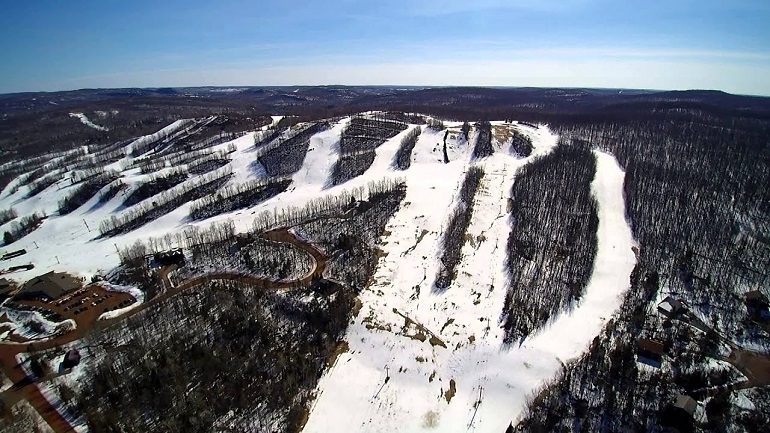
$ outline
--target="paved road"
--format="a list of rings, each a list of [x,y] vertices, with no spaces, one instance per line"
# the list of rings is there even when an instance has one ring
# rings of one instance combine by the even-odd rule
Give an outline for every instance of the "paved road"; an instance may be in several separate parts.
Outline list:
[[[309,284],[315,276],[321,276],[325,269],[328,257],[311,244],[297,237],[284,227],[266,232],[259,236],[269,240],[293,244],[309,254],[313,260],[313,267],[304,275],[298,279],[278,281],[268,278],[245,275],[240,273],[224,272],[211,273],[186,280],[173,287],[167,279],[168,269],[162,271],[162,276],[167,285],[167,290],[154,298],[116,318],[101,320],[95,315],[84,315],[76,319],[76,328],[69,332],[44,341],[25,343],[0,343],[0,366],[11,381],[21,386],[15,386],[0,395],[8,403],[8,407],[22,399],[27,400],[40,414],[56,433],[62,433],[75,431],[69,422],[44,398],[35,382],[27,376],[15,359],[19,353],[43,351],[76,341],[84,337],[87,333],[101,330],[160,303],[182,291],[213,281],[236,281],[264,290],[292,290]]]
[[[714,330],[705,323],[693,315],[690,315],[690,320],[686,322],[691,326],[705,333],[713,333],[723,343],[730,347],[731,351],[728,356],[716,356],[715,358],[728,363],[745,376],[748,380],[696,390],[694,393],[704,393],[707,395],[715,395],[722,392],[730,392],[734,390],[747,389],[758,387],[770,386],[770,355],[764,354],[743,349],[720,333]]]

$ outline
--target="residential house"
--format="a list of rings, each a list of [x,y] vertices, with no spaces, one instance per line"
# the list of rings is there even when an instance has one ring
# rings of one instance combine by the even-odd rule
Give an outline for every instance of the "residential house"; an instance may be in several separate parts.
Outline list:
[[[670,296],[667,296],[658,306],[658,312],[665,317],[670,318],[675,318],[684,311],[684,307],[681,301]]]
[[[639,338],[637,345],[637,361],[641,363],[649,365],[656,368],[660,368],[662,364],[663,355],[665,351],[665,347],[663,343],[658,341],[645,338]]]

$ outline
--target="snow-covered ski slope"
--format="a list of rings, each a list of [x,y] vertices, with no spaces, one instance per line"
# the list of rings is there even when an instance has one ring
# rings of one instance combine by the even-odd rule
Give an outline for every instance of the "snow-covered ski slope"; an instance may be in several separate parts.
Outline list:
[[[631,232],[624,215],[623,173],[612,156],[597,152],[597,175],[591,187],[599,205],[598,252],[590,284],[582,302],[568,314],[559,316],[549,327],[515,347],[503,347],[503,333],[498,323],[506,292],[507,276],[504,269],[505,247],[510,227],[505,200],[512,186],[516,170],[532,158],[550,151],[557,139],[543,128],[537,131],[524,127],[523,131],[531,137],[536,149],[528,159],[516,160],[501,148],[494,156],[478,162],[486,171],[474,207],[474,214],[467,234],[473,239],[464,245],[457,278],[442,294],[431,290],[438,266],[436,247],[464,171],[470,166],[470,146],[461,154],[454,152],[451,164],[435,163],[436,135],[423,134],[415,147],[417,165],[405,173],[408,187],[404,204],[389,223],[382,248],[387,255],[381,259],[373,283],[360,297],[362,308],[347,331],[348,350],[322,378],[305,432],[353,431],[362,432],[476,431],[503,432],[521,413],[529,399],[571,359],[583,352],[620,304],[620,296],[628,287],[630,274],[635,262]]]
[[[15,180],[0,193],[0,209],[14,208],[20,217],[44,210],[49,216],[38,229],[2,250],[27,249],[27,254],[0,264],[2,268],[32,262],[36,269],[6,275],[20,282],[50,270],[74,272],[88,278],[96,272],[106,272],[118,265],[117,249],[149,238],[178,233],[190,227],[232,220],[238,231],[249,231],[255,214],[303,204],[311,199],[362,187],[372,180],[401,177],[407,185],[406,198],[388,225],[380,247],[383,252],[371,285],[360,294],[361,307],[345,334],[349,348],[321,378],[304,432],[480,431],[501,432],[522,413],[527,401],[571,359],[583,352],[618,307],[634,264],[633,241],[625,216],[623,189],[624,173],[611,155],[595,151],[598,169],[591,188],[599,211],[598,251],[591,280],[581,303],[520,344],[505,347],[499,321],[509,280],[505,270],[506,244],[511,226],[506,207],[516,171],[531,160],[552,150],[558,138],[544,126],[510,125],[532,139],[535,151],[524,160],[512,156],[507,143],[495,143],[495,155],[473,162],[474,131],[467,142],[460,136],[458,123],[446,123],[450,130],[447,141],[448,164],[444,164],[442,144],[445,132],[412,125],[377,148],[373,165],[362,175],[333,188],[328,180],[339,154],[339,137],[349,118],[312,137],[302,166],[293,176],[288,190],[258,205],[200,221],[189,219],[189,202],[133,231],[110,238],[98,239],[99,222],[123,211],[122,203],[132,186],[148,177],[136,168],[120,172],[128,188],[106,203],[98,204],[98,194],[71,214],[58,216],[56,203],[73,189],[66,177],[34,197],[25,199],[26,187],[11,193]],[[457,274],[451,286],[443,292],[432,290],[438,264],[440,237],[455,203],[463,175],[473,165],[483,166],[484,171]],[[231,185],[265,177],[265,170],[258,162],[253,133],[234,140]],[[393,161],[403,137],[415,126],[423,129],[413,151],[410,169],[395,171]],[[185,127],[181,120],[157,133],[166,135]],[[127,152],[154,138],[149,136],[126,145]],[[121,170],[131,162],[128,156],[109,167]],[[230,143],[222,143],[211,150],[225,150]],[[1,233],[14,222],[0,226]]]

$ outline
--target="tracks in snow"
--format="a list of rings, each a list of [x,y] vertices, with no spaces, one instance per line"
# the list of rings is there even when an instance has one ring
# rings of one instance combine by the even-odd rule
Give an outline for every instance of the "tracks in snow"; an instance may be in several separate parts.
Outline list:
[[[429,285],[436,270],[435,251],[445,213],[453,199],[454,182],[441,179],[458,179],[464,167],[458,162],[447,165],[419,166],[420,174],[407,170],[408,189],[404,204],[385,229],[391,233],[381,247],[387,255],[380,260],[372,285],[360,294],[363,307],[348,329],[349,352],[341,355],[336,364],[319,382],[319,394],[304,431],[429,431],[502,431],[521,413],[533,393],[562,370],[563,363],[581,354],[617,309],[635,263],[631,232],[624,215],[623,173],[612,156],[596,151],[597,171],[591,190],[598,203],[599,218],[598,237],[599,247],[590,281],[580,305],[556,318],[551,325],[516,347],[502,347],[503,332],[496,323],[502,309],[508,280],[504,265],[506,243],[510,227],[505,207],[515,170],[525,162],[499,154],[482,161],[486,174],[474,204],[475,210],[453,288],[441,295],[431,293]],[[413,339],[405,320],[397,311],[437,334],[446,344],[446,349]],[[533,156],[544,155],[555,145],[556,138],[540,130],[531,134],[536,141]],[[443,397],[453,379],[457,390],[450,402]]]

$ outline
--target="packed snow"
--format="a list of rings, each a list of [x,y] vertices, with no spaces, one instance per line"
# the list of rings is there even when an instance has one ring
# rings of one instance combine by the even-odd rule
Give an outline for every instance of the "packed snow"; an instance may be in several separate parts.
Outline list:
[[[449,208],[463,171],[469,166],[469,147],[464,157],[449,164],[424,165],[407,173],[408,187],[404,207],[391,219],[382,248],[387,255],[381,260],[372,285],[361,294],[362,309],[349,328],[346,340],[350,347],[320,381],[318,395],[304,432],[346,431],[373,432],[406,431],[480,431],[501,432],[517,419],[535,393],[562,370],[563,364],[582,353],[618,307],[635,262],[632,235],[625,218],[622,183],[624,174],[612,156],[597,152],[597,174],[591,188],[599,205],[598,252],[592,276],[583,301],[568,314],[562,314],[547,328],[515,347],[503,346],[503,333],[497,321],[504,303],[507,278],[503,265],[509,225],[504,200],[512,185],[516,169],[534,157],[547,153],[555,144],[556,138],[541,127],[539,131],[523,128],[532,139],[536,149],[527,160],[519,160],[499,153],[481,162],[486,172],[475,205],[474,215],[468,232],[475,241],[465,243],[457,280],[442,294],[430,290],[437,269],[436,248],[446,213],[437,210]],[[427,159],[437,138],[427,134],[417,142],[415,159]],[[420,339],[420,332],[438,340]]]
[[[448,165],[442,160],[444,132],[414,125],[377,147],[373,165],[362,175],[334,188],[327,181],[339,154],[339,136],[350,119],[344,119],[312,137],[308,152],[288,191],[255,206],[193,223],[188,217],[190,202],[131,232],[110,238],[98,238],[98,223],[120,212],[127,190],[101,205],[96,197],[65,217],[57,215],[57,201],[73,188],[66,178],[32,198],[25,198],[26,187],[0,197],[0,208],[15,208],[21,217],[42,210],[50,216],[37,229],[5,250],[27,249],[27,254],[2,263],[2,268],[34,262],[35,269],[5,276],[21,282],[51,270],[70,272],[86,278],[108,272],[119,264],[117,250],[137,242],[232,219],[238,232],[250,230],[255,214],[301,205],[316,197],[352,190],[383,178],[402,178],[407,183],[406,198],[388,225],[380,247],[383,252],[371,285],[360,294],[361,308],[347,330],[346,338],[349,348],[321,378],[304,432],[352,431],[363,432],[419,431],[502,431],[520,416],[528,401],[571,360],[583,352],[619,306],[635,261],[631,231],[625,217],[623,186],[624,173],[610,154],[596,151],[597,172],[591,187],[599,207],[598,251],[589,285],[579,304],[569,312],[561,314],[542,331],[513,346],[505,346],[499,321],[509,280],[504,265],[510,223],[505,205],[518,169],[533,159],[551,152],[559,138],[543,126],[508,125],[533,139],[534,153],[523,160],[510,155],[506,143],[496,143],[494,156],[472,161],[473,131],[467,142],[459,132],[460,123],[446,123],[451,132],[447,139]],[[445,292],[432,291],[437,268],[438,244],[464,175],[473,164],[483,166],[485,174],[474,203],[474,211],[456,278]],[[252,133],[235,139],[230,166],[234,173],[230,185],[264,177],[256,158]],[[412,154],[412,167],[404,172],[393,169],[393,159],[403,136],[414,126],[423,129]],[[127,145],[126,152],[160,137],[168,137],[193,124],[190,120],[181,120]],[[136,170],[123,173],[129,185],[142,177]],[[128,157],[110,168],[127,166]],[[229,142],[215,147],[225,149]]]

